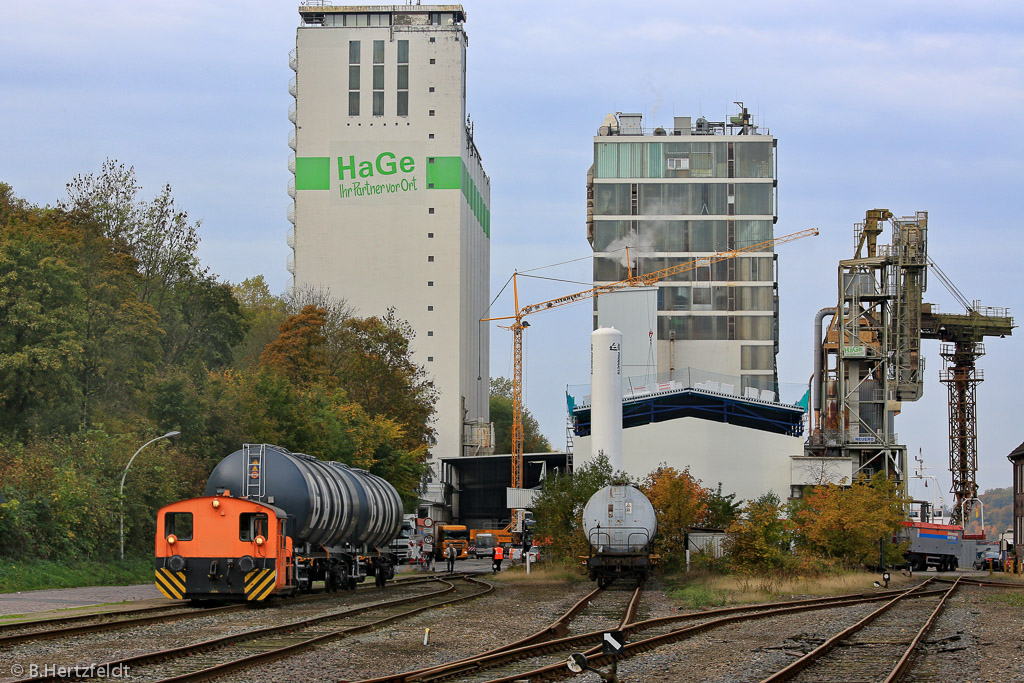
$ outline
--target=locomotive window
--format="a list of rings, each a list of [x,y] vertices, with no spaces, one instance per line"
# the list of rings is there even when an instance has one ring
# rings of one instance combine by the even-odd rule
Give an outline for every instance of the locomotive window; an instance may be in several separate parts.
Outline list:
[[[191,512],[169,512],[165,514],[165,528],[164,532],[165,536],[173,534],[181,541],[193,540],[193,517]]]
[[[242,513],[239,517],[239,537],[241,541],[253,541],[256,536],[260,535],[268,539],[267,526],[268,519],[266,513]]]

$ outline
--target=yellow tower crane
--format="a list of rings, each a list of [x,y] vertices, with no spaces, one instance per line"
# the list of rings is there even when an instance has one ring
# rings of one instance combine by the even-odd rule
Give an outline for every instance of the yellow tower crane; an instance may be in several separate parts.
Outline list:
[[[518,299],[517,272],[513,276],[513,291],[515,315],[481,319],[483,321],[512,320],[512,324],[500,327],[513,331],[512,426],[512,440],[511,488],[523,488],[522,365],[522,350],[523,332],[530,324],[523,319],[531,314],[586,300],[632,287],[650,286],[670,276],[729,259],[744,253],[768,251],[774,247],[806,237],[820,234],[815,227],[741,248],[717,253],[711,256],[698,258],[646,274],[633,274],[630,268],[629,277],[617,282],[601,285],[575,293],[520,308]],[[514,521],[518,511],[513,511]]]

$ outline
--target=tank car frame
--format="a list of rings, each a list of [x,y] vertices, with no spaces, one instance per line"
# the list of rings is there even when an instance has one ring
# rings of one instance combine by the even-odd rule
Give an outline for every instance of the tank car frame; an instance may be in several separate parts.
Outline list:
[[[589,580],[596,580],[599,587],[607,587],[617,579],[629,579],[641,584],[651,575],[657,557],[653,554],[652,542],[646,529],[639,527],[629,527],[624,529],[637,544],[643,547],[639,550],[630,552],[614,551],[606,548],[609,533],[598,526],[589,530],[590,554],[586,562]]]

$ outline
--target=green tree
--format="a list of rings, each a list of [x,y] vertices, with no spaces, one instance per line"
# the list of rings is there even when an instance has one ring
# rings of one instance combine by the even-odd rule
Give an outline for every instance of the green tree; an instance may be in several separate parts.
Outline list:
[[[83,341],[82,363],[78,372],[81,395],[80,424],[91,425],[99,413],[123,412],[132,408],[146,388],[147,380],[155,373],[161,354],[162,331],[156,310],[138,299],[135,288],[139,280],[133,259],[122,251],[106,236],[91,215],[76,211],[66,215],[68,227],[61,239],[61,250],[69,261],[76,263],[76,284],[81,297],[81,319],[80,334]]]
[[[569,564],[575,564],[578,556],[587,554],[589,546],[582,520],[583,508],[592,495],[612,481],[612,471],[606,455],[601,454],[572,473],[561,473],[545,478],[533,508],[535,523],[534,536],[537,541],[549,544],[551,555]]]
[[[0,536],[4,540],[0,553],[13,559],[48,559],[62,561],[115,559],[118,551],[118,533],[121,508],[118,494],[121,477],[129,458],[151,433],[140,433],[131,429],[115,434],[99,429],[85,429],[67,435],[33,436],[22,442],[0,446],[0,476],[7,502],[0,505]],[[138,557],[151,556],[157,509],[170,502],[193,495],[206,473],[194,457],[174,444],[163,441],[147,448],[133,463],[126,480],[124,506],[126,554]]]
[[[513,418],[512,382],[509,378],[499,377],[490,379],[490,418],[495,430],[495,453],[512,453],[511,434]],[[539,423],[524,406],[521,415],[523,430],[523,453],[552,452],[552,447],[540,430]]]
[[[981,506],[975,504],[965,520],[965,528],[971,533],[986,533],[987,537],[998,539],[1000,534],[1013,527],[1013,500],[1012,487],[1007,487],[986,490],[978,496],[983,504],[985,528],[982,530],[981,517]]]
[[[737,518],[742,509],[742,501],[736,501],[736,493],[722,494],[722,485],[720,481],[714,491],[708,489],[706,498],[707,506],[707,512],[701,524],[706,527],[718,529],[725,529]]]
[[[279,326],[288,315],[287,302],[281,297],[272,295],[264,277],[258,274],[232,287],[234,296],[239,304],[240,312],[246,322],[246,332],[244,337],[233,349],[233,366],[241,368],[249,368],[258,364],[260,357],[267,346],[277,338]]]
[[[790,563],[790,537],[784,519],[785,507],[776,494],[769,492],[749,502],[745,505],[741,516],[730,524],[726,531],[727,537],[724,544],[730,565],[742,572],[751,573],[759,573],[780,570]]]
[[[351,400],[357,403],[371,416],[385,416],[396,421],[403,429],[403,443],[407,449],[433,444],[435,434],[432,423],[438,392],[424,367],[413,362],[410,347],[415,334],[408,322],[398,318],[393,307],[381,317],[347,318],[342,326],[340,340],[329,336],[328,349],[343,346],[339,375],[340,383]],[[331,328],[331,314],[328,308],[327,327]]]
[[[366,469],[388,480],[410,506],[415,502],[427,452],[426,443],[408,448],[403,425],[384,416],[371,416],[359,405],[348,398],[344,390],[322,384],[297,384],[275,366],[237,372],[226,370],[213,374],[201,398],[205,403],[206,426],[213,438],[219,439],[214,462],[244,441],[275,443],[296,451]]]
[[[77,286],[76,268],[64,258],[54,225],[56,212],[40,210],[14,197],[9,186],[0,184],[0,427],[23,435],[36,428],[75,424],[77,399],[81,394],[79,373],[83,364],[84,343],[81,332],[83,321],[82,292]]]
[[[132,168],[107,158],[98,174],[77,175],[67,186],[67,198],[59,205],[67,211],[92,217],[105,237],[121,252],[133,259],[137,275],[133,288],[139,301],[154,308],[158,314],[163,334],[161,340],[165,364],[177,365],[190,362],[198,370],[205,366],[220,367],[231,360],[231,347],[243,339],[245,322],[229,286],[220,283],[205,269],[201,268],[197,255],[200,222],[189,220],[188,213],[177,206],[170,185],[165,185],[150,202],[139,198],[141,190]]]

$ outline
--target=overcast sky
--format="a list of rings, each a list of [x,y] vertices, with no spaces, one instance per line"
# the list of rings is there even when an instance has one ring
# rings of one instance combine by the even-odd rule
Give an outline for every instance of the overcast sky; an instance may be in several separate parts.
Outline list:
[[[592,137],[607,112],[640,111],[646,124],[671,126],[674,115],[725,119],[741,99],[778,140],[779,198],[777,236],[815,225],[823,234],[780,247],[781,326],[780,380],[793,388],[810,377],[813,314],[836,303],[836,262],[853,255],[853,226],[869,208],[888,208],[898,216],[930,211],[929,253],[968,298],[1021,313],[1019,209],[1024,163],[1024,76],[1024,11],[1018,3],[986,2],[779,2],[729,7],[687,2],[502,2],[466,0],[469,67],[468,108],[492,188],[492,297],[512,273],[589,255],[585,233],[585,174],[592,160]],[[74,174],[97,171],[106,156],[133,165],[148,197],[169,181],[180,204],[203,223],[201,257],[217,274],[234,282],[262,272],[277,292],[286,287],[289,130],[288,53],[295,45],[297,2],[179,0],[173,3],[54,0],[0,5],[0,179],[32,203],[55,203]],[[589,382],[589,303],[535,316],[526,339],[526,400],[555,447],[565,444],[564,387]],[[1010,486],[1011,470],[1004,456],[1024,439],[1017,421],[1024,392],[1021,333],[987,341],[978,396],[980,488]],[[895,428],[913,456],[920,448],[942,491],[949,490],[946,390],[937,378],[942,365],[937,342],[924,342],[928,381],[923,400],[905,405]],[[510,376],[511,337],[497,328],[492,334],[491,374]],[[520,301],[538,301],[580,289],[569,283],[527,284]],[[541,272],[554,278],[589,281],[589,260]],[[963,311],[933,277],[925,298],[950,313]],[[507,296],[495,303],[495,315],[512,312]]]

